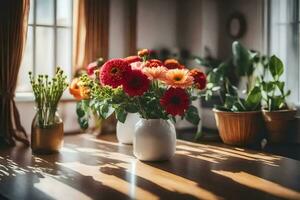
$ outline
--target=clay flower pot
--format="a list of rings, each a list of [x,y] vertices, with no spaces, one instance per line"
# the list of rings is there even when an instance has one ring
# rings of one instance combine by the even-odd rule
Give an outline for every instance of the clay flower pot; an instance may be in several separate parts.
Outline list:
[[[239,112],[231,112],[221,111],[213,108],[215,115],[216,122],[219,132],[221,138],[224,143],[232,145],[244,146],[253,143],[258,137],[261,133],[263,128],[263,120],[261,111]]]
[[[277,143],[282,142],[284,141],[288,134],[289,128],[291,126],[296,114],[296,110],[285,110],[271,111],[263,110],[263,116],[268,133],[269,141],[273,143]]]

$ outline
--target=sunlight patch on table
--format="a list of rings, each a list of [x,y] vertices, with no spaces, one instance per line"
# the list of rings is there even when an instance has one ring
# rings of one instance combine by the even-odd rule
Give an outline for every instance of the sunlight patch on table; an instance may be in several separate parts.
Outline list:
[[[47,177],[39,179],[40,182],[39,183],[35,183],[34,186],[36,188],[47,195],[53,198],[54,199],[63,199],[82,200],[90,200],[92,199],[83,193],[59,181],[53,178],[49,177]]]
[[[236,182],[243,185],[262,191],[281,198],[290,199],[300,199],[300,193],[276,183],[270,181],[250,174],[242,171],[243,172],[234,172],[219,170],[211,170],[212,172],[231,179]]]

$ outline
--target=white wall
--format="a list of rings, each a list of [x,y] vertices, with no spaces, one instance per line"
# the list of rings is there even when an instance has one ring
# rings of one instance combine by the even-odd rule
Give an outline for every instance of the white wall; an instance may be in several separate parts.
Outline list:
[[[176,32],[176,0],[138,0],[137,25],[137,48],[144,48],[155,49],[163,47],[170,48],[177,47]]]
[[[120,0],[111,0],[110,3],[109,30],[109,58],[120,58],[124,57],[126,52],[125,53],[126,38],[124,33],[125,29],[125,5],[126,1]]]
[[[228,35],[226,29],[226,25],[227,21],[232,13],[236,11],[240,12],[244,15],[246,20],[247,28],[245,35],[239,40],[242,44],[248,48],[256,50],[263,51],[264,49],[264,43],[263,39],[264,34],[263,23],[264,16],[263,15],[263,0],[227,0],[225,1],[219,1],[219,11],[220,15],[219,22],[220,26],[219,37],[219,57],[224,59],[228,57],[231,53],[231,45],[233,41]]]

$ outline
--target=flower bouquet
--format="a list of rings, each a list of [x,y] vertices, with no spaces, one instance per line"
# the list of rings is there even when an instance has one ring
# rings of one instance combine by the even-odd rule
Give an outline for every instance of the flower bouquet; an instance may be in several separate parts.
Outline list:
[[[142,121],[168,121],[168,126],[173,126],[169,121],[176,122],[176,116],[179,116],[195,125],[199,124],[199,117],[197,108],[192,105],[191,102],[198,99],[200,95],[200,91],[204,89],[206,85],[206,77],[204,73],[197,69],[189,70],[174,59],[168,59],[163,62],[156,59],[149,59],[149,50],[145,49],[139,51],[137,56],[132,56],[122,59],[113,59],[106,61],[99,69],[93,65],[88,70],[89,74],[85,74],[78,78],[73,80],[70,88],[70,92],[75,98],[79,100],[77,107],[78,121],[82,128],[88,128],[89,113],[93,112],[102,118],[106,118],[115,113],[117,120],[124,123],[128,113],[138,113]]]

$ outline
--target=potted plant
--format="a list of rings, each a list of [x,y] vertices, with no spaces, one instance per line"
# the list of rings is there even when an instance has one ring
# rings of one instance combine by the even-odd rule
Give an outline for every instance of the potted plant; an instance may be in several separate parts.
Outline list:
[[[265,67],[265,57],[259,55],[258,53],[249,51],[238,42],[233,42],[232,46],[233,54],[232,59],[222,63],[208,74],[208,81],[206,93],[206,99],[209,99],[212,94],[217,93],[220,97],[221,105],[215,105],[214,110],[216,122],[219,132],[221,138],[224,143],[234,145],[247,145],[253,143],[258,138],[262,131],[263,123],[261,108],[261,99],[262,97],[260,88],[256,81],[254,73],[259,66]],[[239,89],[231,83],[230,74],[234,73],[238,77],[246,79],[246,89],[241,93]]]
[[[196,125],[199,123],[200,119],[198,113],[197,108],[191,105],[192,100],[197,100],[198,96],[194,96],[195,91],[200,91],[206,83],[206,77],[200,70],[188,70],[176,60],[168,60],[164,62],[154,59],[148,59],[149,55],[149,51],[145,49],[138,52],[138,56],[132,56],[122,59],[112,59],[103,64],[101,68],[95,71],[96,76],[93,79],[86,75],[81,76],[77,83],[80,92],[78,98],[82,99],[77,109],[77,113],[79,117],[79,122],[83,127],[87,127],[89,109],[92,110],[99,115],[99,117],[106,118],[113,113],[115,113],[117,120],[124,123],[128,113],[138,113],[140,119],[131,132],[134,133],[133,142],[134,155],[141,160],[150,161],[154,161],[170,159],[175,154],[176,134],[174,125],[171,121],[175,122],[178,115]]]
[[[66,80],[67,78],[64,74],[63,70],[57,67],[55,75],[52,79],[48,78],[48,75],[40,75],[36,76],[32,75],[32,72],[29,72],[30,81],[32,86],[34,97],[35,95],[36,111],[37,111],[32,123],[31,130],[31,145],[33,152],[40,153],[46,153],[57,152],[61,147],[63,143],[63,137],[64,133],[63,126],[63,122],[57,112],[57,107],[61,97],[68,84]]]
[[[284,67],[282,61],[277,57],[274,54],[270,59],[267,70],[270,74],[271,80],[264,80],[263,76],[260,83],[264,105],[263,103],[263,116],[268,133],[269,141],[274,143],[283,142],[286,137],[292,122],[295,119],[296,111],[295,109],[289,108],[286,102],[286,97],[290,95],[290,89],[286,92],[284,88],[285,82],[281,81],[280,78],[284,71]]]

